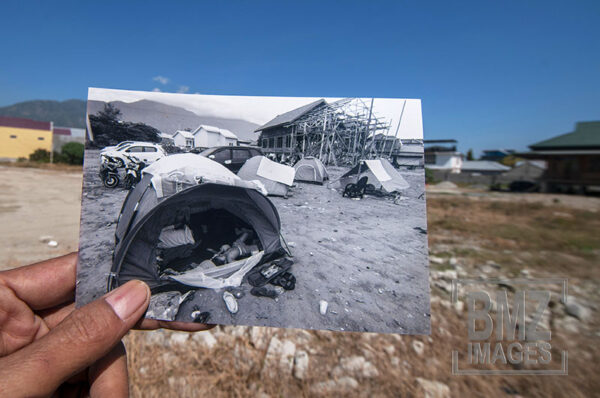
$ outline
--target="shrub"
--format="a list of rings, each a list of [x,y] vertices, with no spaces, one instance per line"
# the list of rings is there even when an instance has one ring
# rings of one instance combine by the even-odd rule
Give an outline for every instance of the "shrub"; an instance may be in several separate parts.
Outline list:
[[[427,184],[435,183],[435,179],[434,174],[432,170],[426,168],[425,171],[425,180]]]
[[[29,155],[29,160],[35,162],[39,162],[46,163],[50,162],[50,157],[51,155],[49,151],[45,149],[38,149],[33,152],[33,153]]]
[[[84,150],[84,145],[80,143],[74,142],[69,142],[62,146],[61,151],[60,157],[55,160],[58,162],[62,162],[67,163],[73,165],[79,165],[83,164]]]

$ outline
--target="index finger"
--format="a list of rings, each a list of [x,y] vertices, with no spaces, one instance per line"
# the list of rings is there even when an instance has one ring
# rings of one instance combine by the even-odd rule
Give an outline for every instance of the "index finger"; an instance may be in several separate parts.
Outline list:
[[[77,253],[71,253],[66,255],[34,264],[10,270],[0,272],[0,283],[11,289],[17,297],[29,305],[32,309],[37,310],[44,309],[59,305],[73,300],[75,288]]]

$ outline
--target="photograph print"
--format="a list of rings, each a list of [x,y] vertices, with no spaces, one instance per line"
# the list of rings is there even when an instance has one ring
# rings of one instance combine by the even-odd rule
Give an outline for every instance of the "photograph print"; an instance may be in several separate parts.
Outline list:
[[[76,299],[80,307],[132,279],[144,281],[153,292],[146,317],[163,320],[219,324],[387,333],[428,334],[430,329],[427,232],[421,103],[419,99],[226,96],[133,91],[93,88],[88,89],[87,126]]]

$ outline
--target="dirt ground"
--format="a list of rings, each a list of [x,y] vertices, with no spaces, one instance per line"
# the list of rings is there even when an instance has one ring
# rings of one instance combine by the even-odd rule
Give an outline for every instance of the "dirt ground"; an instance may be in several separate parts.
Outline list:
[[[0,250],[2,261],[0,269],[16,265],[38,261],[77,250],[81,196],[82,172],[70,172],[31,168],[23,168],[0,166]],[[51,240],[57,241],[58,247],[52,247],[47,244]]]
[[[252,296],[247,281],[240,286],[244,296],[238,300],[239,311],[236,315],[228,312],[222,297],[224,290],[199,289],[192,300],[186,301],[180,308],[176,320],[191,321],[192,308],[196,307],[211,314],[210,321],[216,323],[334,330],[409,333],[429,333],[429,296],[426,228],[424,190],[424,176],[422,172],[402,172],[411,187],[403,192],[403,198],[396,205],[391,199],[368,197],[358,201],[342,198],[341,193],[324,185],[298,183],[289,199],[271,197],[281,217],[282,233],[294,255],[292,271],[296,278],[295,290],[283,292],[276,300]],[[85,161],[83,206],[80,247],[79,279],[76,297],[84,304],[103,294],[106,284],[106,277],[110,270],[116,222],[126,192],[123,188],[109,189],[103,187],[98,177],[99,157],[97,151],[87,151]],[[319,313],[319,303],[322,299],[328,302],[328,312],[324,316]],[[343,173],[343,168],[331,169],[333,179]]]
[[[456,397],[596,397],[600,388],[599,370],[600,356],[600,234],[600,198],[565,195],[519,194],[500,194],[461,188],[443,194],[435,187],[428,187],[427,197],[431,298],[431,336],[410,336],[394,334],[348,333],[255,327],[217,326],[213,331],[192,334],[159,330],[151,332],[131,331],[125,339],[128,354],[131,395],[135,397],[181,396],[186,397],[237,397],[254,396],[263,398],[283,396],[322,397]],[[554,300],[543,325],[552,330],[552,348],[568,350],[568,376],[456,376],[452,374],[451,351],[465,348],[468,342],[466,327],[468,316],[464,307],[451,304],[449,286],[454,277],[463,278],[515,278],[568,277],[569,299],[579,303],[584,310],[578,317],[568,314],[563,303]],[[77,247],[79,220],[78,205],[74,199],[65,204],[66,198],[77,198],[80,193],[80,176],[61,171],[40,174],[37,169],[0,168],[2,239],[0,249],[3,268],[18,266],[34,260],[54,256],[69,247]],[[69,220],[57,249],[50,249],[38,239],[48,229],[55,235],[57,220]],[[35,212],[9,208],[21,205],[36,206],[41,197],[46,198],[43,208]],[[17,235],[24,248],[17,252],[10,239]],[[17,185],[18,193],[6,190],[8,180]],[[16,232],[24,225],[37,225],[28,232]],[[34,180],[39,181],[22,190],[18,187]],[[60,187],[60,194],[48,195],[54,187]],[[503,365],[504,369],[522,369],[518,366]]]

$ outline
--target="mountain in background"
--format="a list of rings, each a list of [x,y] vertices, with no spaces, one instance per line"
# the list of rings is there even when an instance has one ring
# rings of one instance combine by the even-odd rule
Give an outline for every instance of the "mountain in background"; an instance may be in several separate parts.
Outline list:
[[[239,139],[247,141],[254,141],[258,138],[258,134],[253,131],[260,126],[245,120],[224,118],[209,116],[200,116],[195,113],[176,106],[173,106],[158,102],[147,100],[141,100],[130,103],[119,101],[113,101],[110,103],[120,110],[122,115],[121,120],[136,123],[144,123],[153,127],[164,133],[172,135],[178,130],[194,130],[201,124],[209,125],[230,130],[237,135]],[[96,114],[104,108],[105,101],[88,101],[88,111],[90,115]]]
[[[44,100],[35,100],[22,102],[4,107],[0,107],[0,116],[7,116],[24,118],[42,121],[52,121],[55,126],[68,127],[85,128],[86,102],[82,100],[73,99],[64,101]]]

